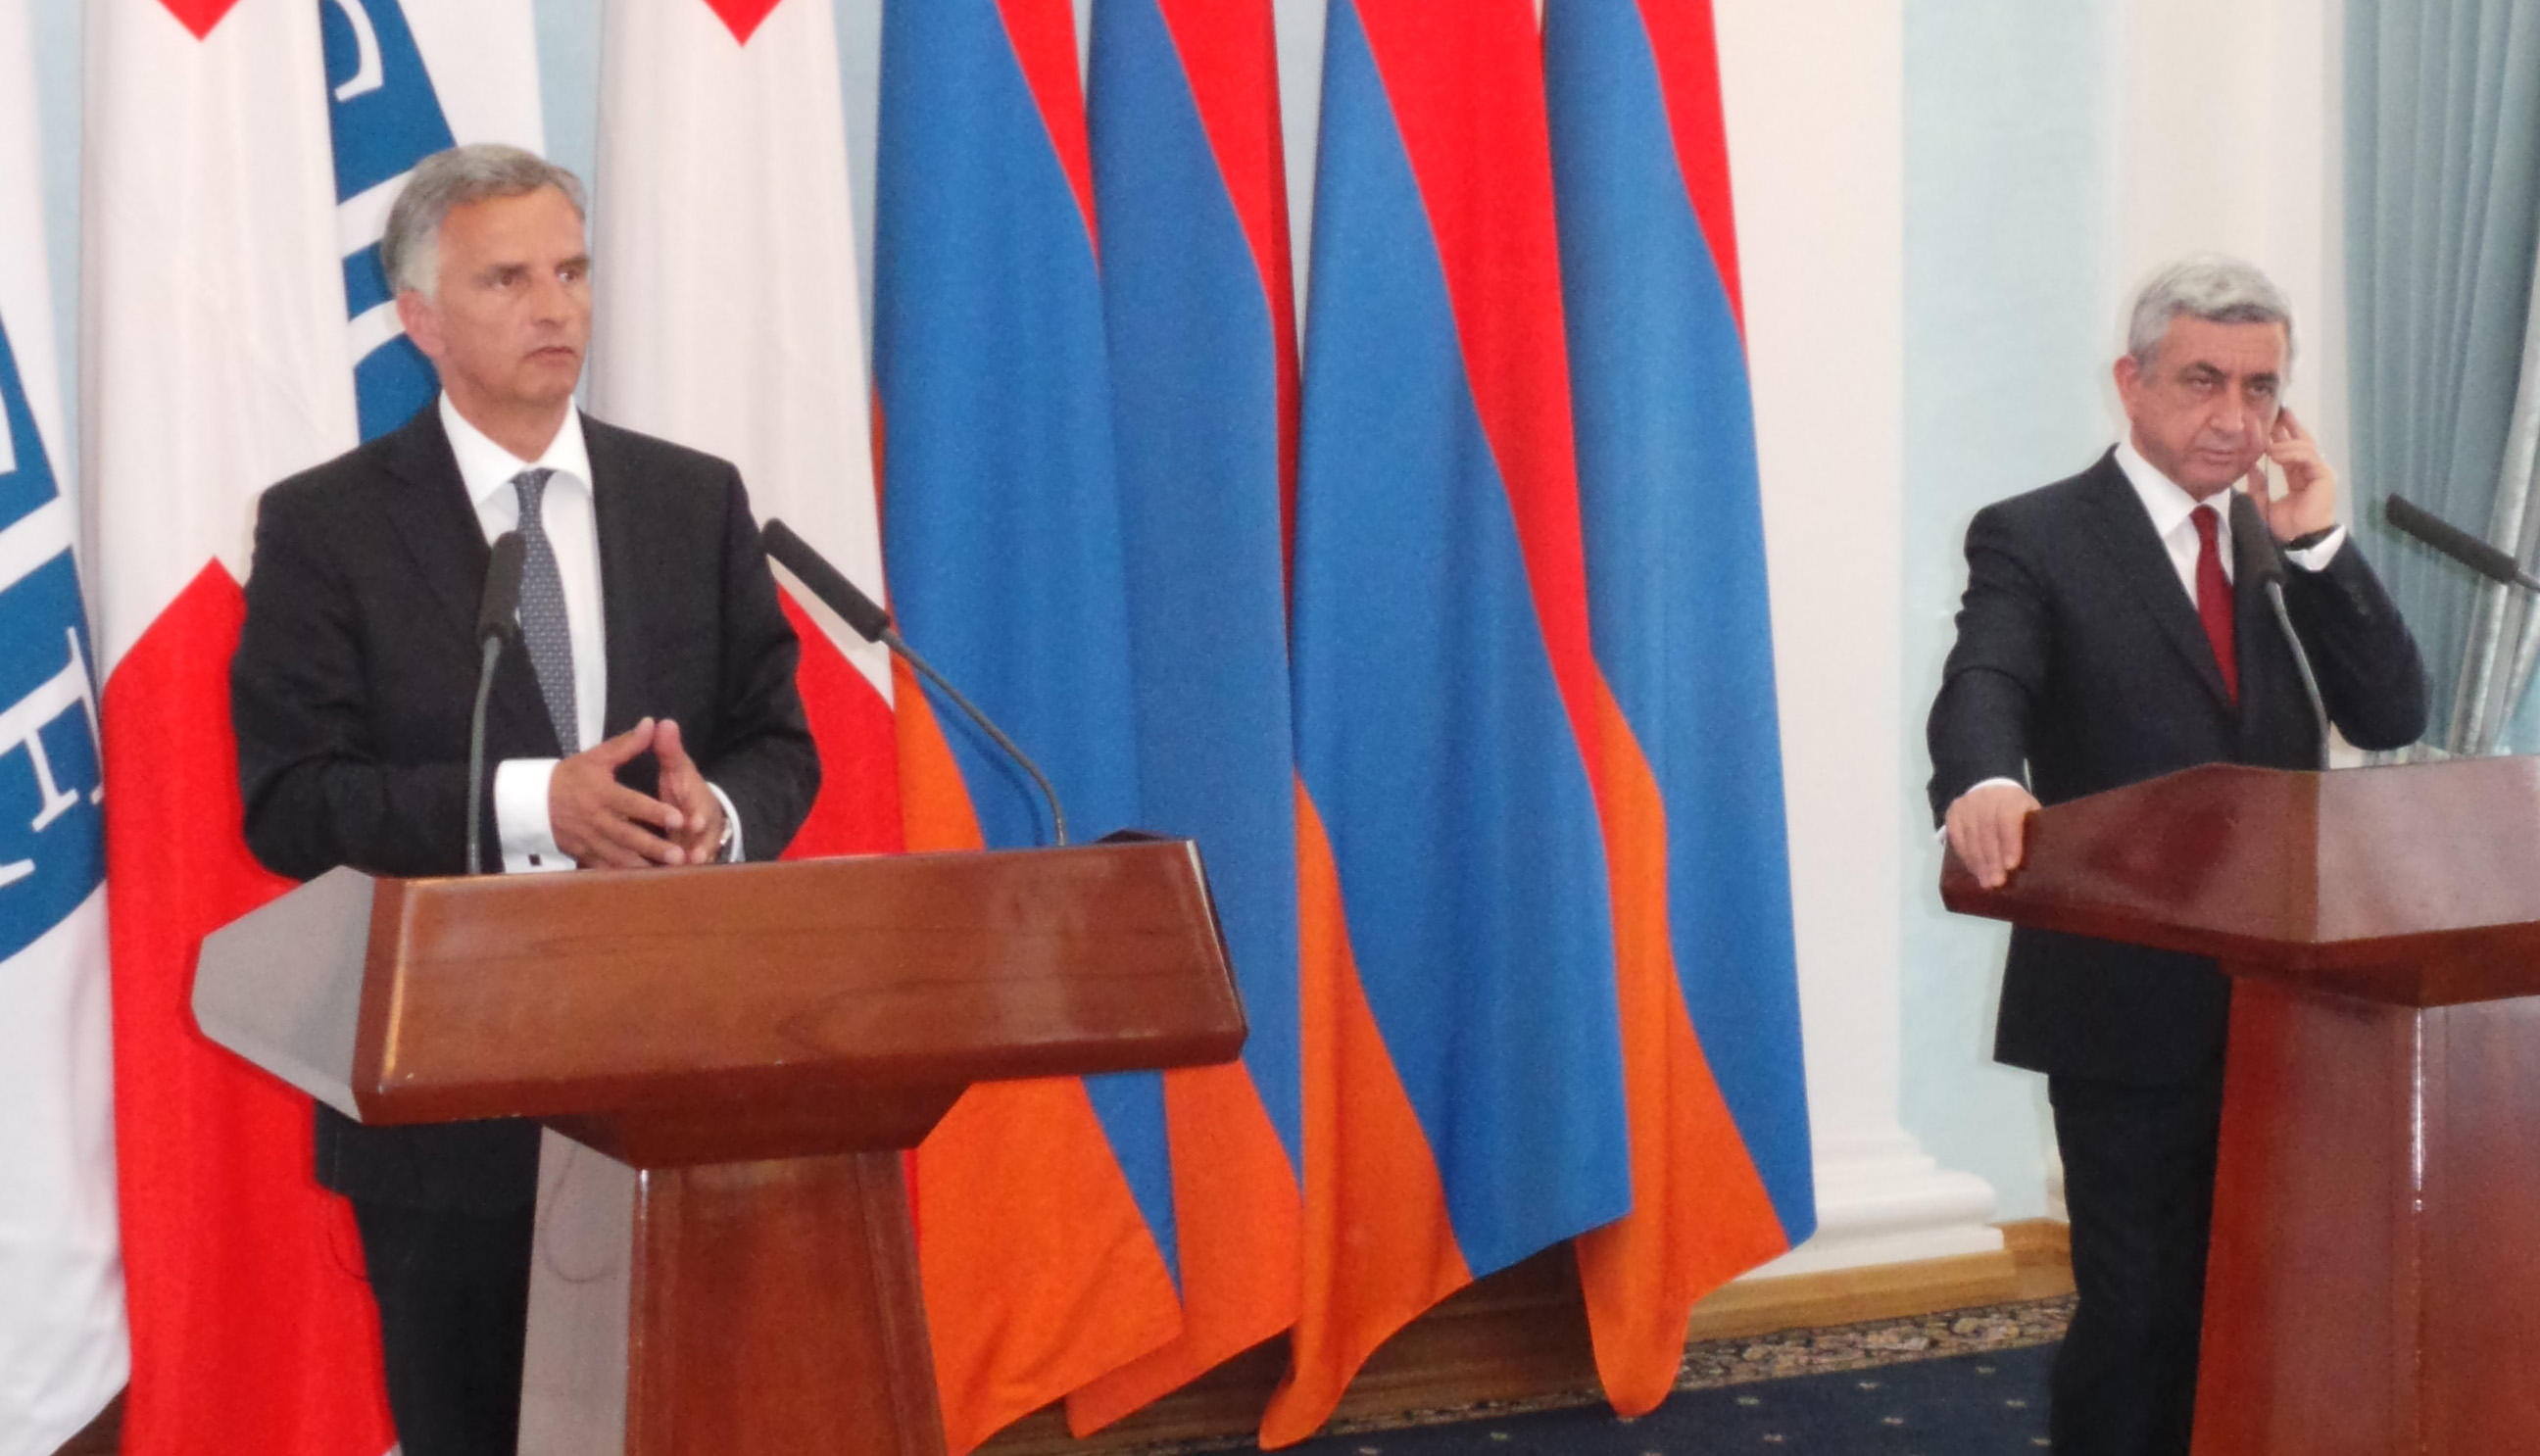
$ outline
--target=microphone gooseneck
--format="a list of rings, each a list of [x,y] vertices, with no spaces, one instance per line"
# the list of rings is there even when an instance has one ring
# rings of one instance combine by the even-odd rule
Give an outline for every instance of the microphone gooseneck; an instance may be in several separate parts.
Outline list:
[[[1051,811],[1055,846],[1064,847],[1069,843],[1064,813],[1051,783],[1034,762],[979,709],[908,645],[892,625],[887,611],[878,604],[780,520],[768,520],[760,529],[767,552],[864,639],[880,643],[903,660],[957,707],[1032,779]]]
[[[525,548],[517,531],[505,531],[493,542],[475,629],[480,649],[480,674],[471,709],[466,793],[466,863],[469,873],[486,872],[481,852],[481,818],[485,719],[496,667],[504,642],[517,632],[517,615],[525,565]]]
[[[2255,575],[2291,653],[2316,726],[2319,769],[2330,768],[2330,725],[2313,667],[2293,624],[2285,597],[2285,564],[2261,513],[2249,495],[2232,492],[2232,525],[2235,541],[2246,541],[2250,547],[2236,554]]]

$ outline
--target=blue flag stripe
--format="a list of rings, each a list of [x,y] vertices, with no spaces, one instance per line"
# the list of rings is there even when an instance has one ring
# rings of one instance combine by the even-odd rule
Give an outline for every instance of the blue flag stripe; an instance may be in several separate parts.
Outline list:
[[[1294,1167],[1302,1159],[1294,757],[1290,716],[1279,459],[1277,342],[1259,268],[1222,177],[1164,18],[1152,0],[1108,0],[1097,8],[1091,122],[1112,367],[1146,827],[1196,838],[1204,855],[1252,1030],[1243,1057]]]
[[[1799,1038],[1781,757],[1751,400],[1739,329],[1678,166],[1651,43],[1632,0],[1566,0],[1550,17],[1546,49],[1593,638],[1599,663],[1652,767],[1667,808],[1670,930],[1690,1016],[1716,1079],[1794,1243],[1814,1228],[1814,1205]]]
[[[1630,1192],[1603,851],[1591,791],[1535,614],[1514,519],[1467,381],[1442,266],[1398,128],[1353,6],[1334,5],[1327,43],[1298,515],[1296,695],[1304,775],[1329,830],[1360,977],[1400,1075],[1439,1160],[1456,1239],[1477,1277],[1628,1211]]]
[[[896,613],[906,635],[1036,759],[1055,784],[1079,840],[1136,823],[1140,806],[1118,508],[1098,271],[1086,222],[991,0],[931,0],[891,6],[883,30],[876,252],[876,368],[885,443],[884,545]],[[1145,1074],[1086,1079],[1115,1155],[1169,1268],[1176,1248],[1161,1077]],[[989,846],[1046,844],[1051,829],[1035,789],[992,744],[950,713],[939,713]]]

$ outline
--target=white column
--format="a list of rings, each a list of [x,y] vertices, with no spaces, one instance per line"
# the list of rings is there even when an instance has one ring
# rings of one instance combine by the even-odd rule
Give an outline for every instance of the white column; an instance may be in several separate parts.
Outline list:
[[[1996,1251],[1995,1193],[1981,1178],[1940,1168],[1900,1123],[1900,840],[1894,821],[1903,773],[1901,539],[1903,487],[1902,0],[1845,0],[1812,9],[1804,24],[1776,0],[1720,0],[1717,14],[1758,432],[1790,821],[1799,975],[1819,1211],[1818,1235],[1761,1273],[1775,1275]]]

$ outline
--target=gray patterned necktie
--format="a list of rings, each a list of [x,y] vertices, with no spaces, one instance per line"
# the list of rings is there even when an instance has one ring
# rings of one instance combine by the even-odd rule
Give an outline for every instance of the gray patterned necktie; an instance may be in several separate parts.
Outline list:
[[[544,489],[553,470],[533,467],[513,478],[520,502],[519,531],[526,551],[519,616],[524,638],[560,744],[568,756],[580,750],[573,658],[566,603],[556,558],[542,522],[540,509]]]

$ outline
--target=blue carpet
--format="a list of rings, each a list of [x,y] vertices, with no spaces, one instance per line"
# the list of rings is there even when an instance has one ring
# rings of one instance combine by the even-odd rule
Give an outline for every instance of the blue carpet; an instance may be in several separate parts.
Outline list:
[[[1757,1453],[1761,1456],[2033,1456],[2046,1449],[2046,1375],[2058,1346],[2049,1344],[1675,1393],[1653,1415],[1625,1422],[1601,1405],[1482,1418],[1449,1424],[1324,1437],[1290,1448],[1296,1456],[1710,1456],[1714,1453]]]

